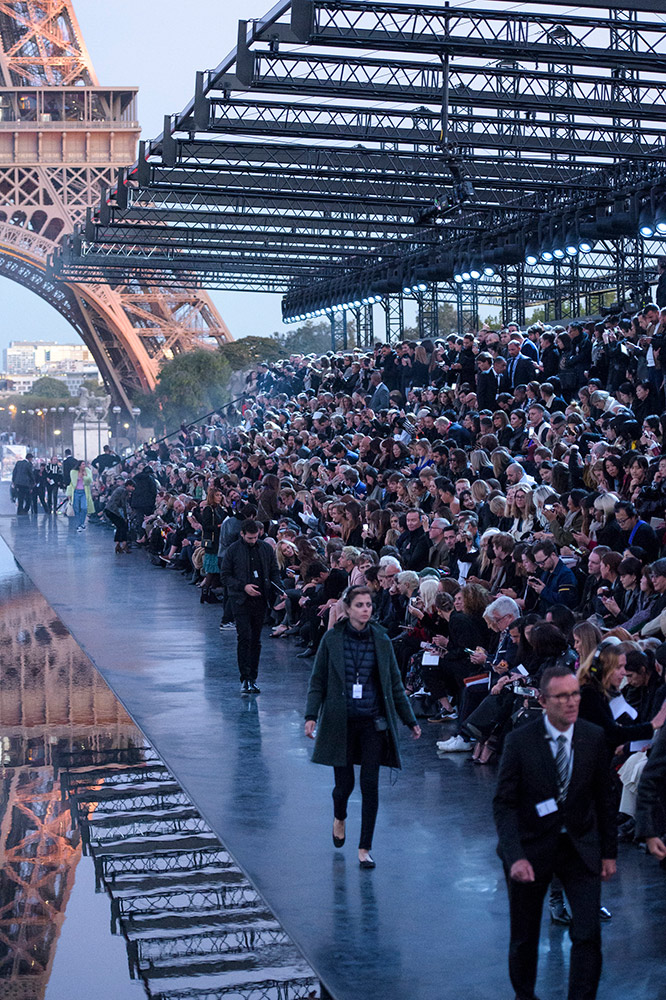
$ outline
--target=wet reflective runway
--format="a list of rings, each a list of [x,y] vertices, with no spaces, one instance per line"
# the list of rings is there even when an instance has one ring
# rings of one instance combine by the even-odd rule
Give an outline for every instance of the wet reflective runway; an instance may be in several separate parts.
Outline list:
[[[197,603],[198,592],[178,574],[152,567],[141,552],[115,558],[110,532],[93,526],[77,537],[63,517],[55,526],[45,515],[16,522],[4,488],[0,500],[0,529],[23,566],[111,686],[240,869],[268,903],[281,927],[292,936],[336,1000],[444,1000],[491,1000],[511,996],[506,975],[507,909],[490,810],[494,770],[473,767],[465,753],[440,762],[433,747],[449,726],[428,726],[420,743],[403,740],[403,770],[398,776],[382,773],[374,872],[359,872],[354,843],[360,816],[358,793],[352,798],[347,847],[337,853],[331,845],[331,773],[308,762],[311,748],[302,735],[302,713],[311,661],[296,660],[292,644],[266,637],[259,681],[263,693],[255,699],[239,698],[234,633],[219,633],[219,608]],[[619,879],[604,889],[604,900],[616,915],[604,929],[605,965],[600,996],[608,1000],[646,1000],[662,996],[666,970],[664,938],[666,876],[655,863],[632,848],[622,848]],[[569,947],[566,931],[544,924],[538,993],[546,1000],[565,996],[564,973]],[[139,937],[136,954],[150,960],[155,947]],[[162,937],[178,937],[174,927],[159,926]],[[95,827],[112,840],[113,823]]]
[[[4,542],[0,542],[0,891],[0,997],[44,1000],[131,1000],[145,995],[156,1000],[203,1000],[210,997],[240,997],[282,1000],[320,996],[317,979],[277,920],[38,591],[16,565]]]

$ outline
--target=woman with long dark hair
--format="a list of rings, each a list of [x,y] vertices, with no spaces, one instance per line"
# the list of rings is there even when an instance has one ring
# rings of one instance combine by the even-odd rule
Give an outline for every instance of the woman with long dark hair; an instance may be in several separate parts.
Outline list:
[[[347,617],[326,633],[319,647],[310,680],[305,717],[305,736],[316,741],[312,761],[334,767],[335,783],[333,794],[334,811],[333,842],[336,848],[343,847],[346,837],[347,804],[354,787],[354,764],[360,764],[360,782],[362,798],[362,816],[358,855],[360,868],[371,869],[376,865],[370,854],[378,806],[378,783],[380,766],[400,767],[397,730],[398,718],[412,730],[414,739],[419,739],[421,731],[404,690],[392,645],[384,630],[370,621],[373,609],[371,591],[366,587],[351,587],[342,595]]]
[[[211,588],[214,578],[219,572],[218,550],[221,524],[225,518],[225,512],[222,506],[223,495],[221,490],[214,486],[209,486],[205,505],[201,506],[199,518],[202,528],[202,546],[204,550],[203,569],[204,577],[201,589],[200,603],[218,603],[217,599],[211,592]]]

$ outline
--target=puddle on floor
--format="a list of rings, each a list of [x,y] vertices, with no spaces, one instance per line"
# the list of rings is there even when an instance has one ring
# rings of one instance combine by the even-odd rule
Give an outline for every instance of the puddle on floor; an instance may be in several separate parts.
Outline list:
[[[147,996],[155,1000],[301,1000],[320,996],[316,977],[273,915],[47,603],[17,565],[4,542],[0,541],[0,1000],[129,1000]]]

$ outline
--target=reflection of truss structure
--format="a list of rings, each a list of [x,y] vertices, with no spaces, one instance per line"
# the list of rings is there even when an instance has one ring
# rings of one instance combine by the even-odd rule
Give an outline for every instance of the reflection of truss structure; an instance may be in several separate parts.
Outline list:
[[[136,728],[59,620],[53,614],[39,594],[20,581],[15,586],[3,585],[0,642],[3,654],[0,670],[0,764],[2,771],[0,805],[0,994],[36,999],[44,994],[81,850],[79,834],[73,828],[70,812],[62,797],[51,766],[55,755],[75,749],[99,752],[107,745],[117,747],[140,738]]]
[[[110,389],[128,407],[131,390],[154,387],[160,361],[194,347],[231,340],[230,333],[207,295],[176,284],[167,288],[151,287],[133,280],[108,286],[102,283],[83,288],[72,282],[58,287],[46,277],[46,260],[74,225],[84,220],[87,208],[98,201],[101,189],[110,185],[114,169],[134,160],[138,129],[135,88],[100,88],[78,27],[70,0],[33,0],[0,4],[0,273],[32,289],[64,315],[89,347]]]
[[[281,0],[260,22],[240,22],[237,46],[215,70],[198,74],[195,97],[180,115],[165,120],[164,134],[145,147],[132,174],[120,173],[110,197],[68,243],[57,266],[58,274],[84,281],[140,279],[149,282],[191,280],[212,287],[289,292],[295,301],[361,305],[379,271],[385,295],[416,294],[409,279],[423,273],[442,299],[491,301],[521,316],[526,301],[546,301],[570,314],[596,306],[602,291],[619,292],[620,301],[645,281],[645,261],[626,246],[626,232],[607,233],[595,261],[577,257],[557,267],[526,268],[521,254],[501,254],[511,231],[529,232],[561,210],[603,204],[617,194],[621,170],[632,168],[635,183],[666,174],[666,21],[661,0],[585,0],[576,7],[539,0],[517,5],[507,0],[472,5],[395,3],[390,0]],[[462,292],[453,285],[454,255],[492,249],[495,272]],[[662,250],[656,243],[645,245],[648,255]]]
[[[62,787],[82,835],[84,851],[93,856],[98,887],[107,889],[111,899],[112,926],[125,936],[131,973],[142,978],[149,996],[161,999],[215,1000],[230,996],[247,1000],[301,1000],[318,995],[315,978],[276,919],[159,759],[147,747],[141,762],[134,761],[125,749],[114,753],[68,753],[60,758]]]

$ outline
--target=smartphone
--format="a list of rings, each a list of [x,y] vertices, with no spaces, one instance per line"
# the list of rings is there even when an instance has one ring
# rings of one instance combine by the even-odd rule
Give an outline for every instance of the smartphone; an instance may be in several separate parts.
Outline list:
[[[530,687],[514,686],[514,693],[519,696],[537,699],[539,696],[539,692],[537,689]]]

